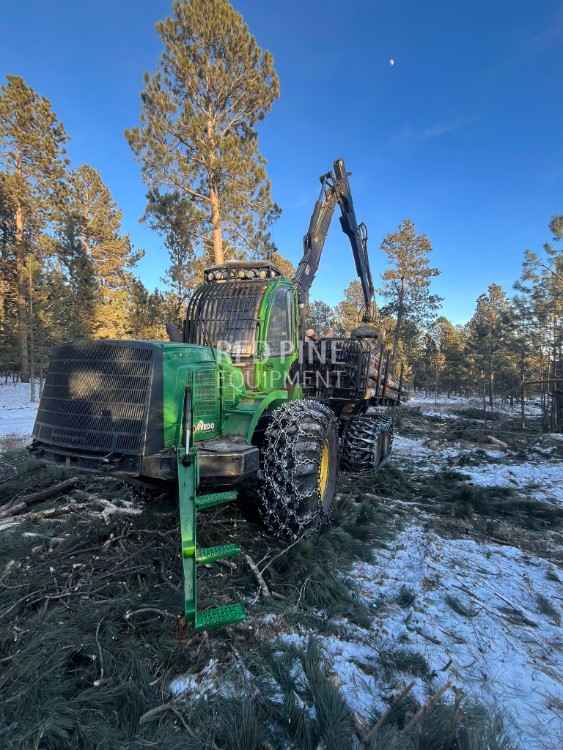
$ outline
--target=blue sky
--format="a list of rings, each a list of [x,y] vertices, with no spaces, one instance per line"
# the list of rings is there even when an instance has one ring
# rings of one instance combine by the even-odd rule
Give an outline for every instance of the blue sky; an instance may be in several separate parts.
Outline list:
[[[261,128],[261,148],[268,161],[274,197],[284,211],[273,232],[280,251],[296,262],[318,188],[318,177],[337,156],[344,158],[351,173],[357,213],[369,226],[371,264],[377,277],[383,268],[380,240],[407,215],[430,237],[434,248],[432,262],[442,270],[434,289],[445,298],[444,311],[454,322],[464,322],[471,314],[475,299],[493,280],[509,288],[519,273],[524,248],[538,248],[550,236],[546,225],[553,214],[563,212],[563,7],[561,0],[444,1],[394,0],[285,0],[235,0],[260,45],[272,50],[281,82],[281,96]],[[21,0],[3,5],[1,19],[0,74],[17,73],[50,101],[71,137],[69,153],[74,165],[86,162],[98,168],[124,213],[124,228],[146,253],[138,272],[149,288],[158,285],[167,260],[158,236],[137,222],[143,211],[145,188],[122,131],[137,123],[143,72],[155,70],[161,47],[153,24],[170,13],[171,0],[55,0]],[[349,247],[335,220],[312,294],[334,304],[354,274]]]

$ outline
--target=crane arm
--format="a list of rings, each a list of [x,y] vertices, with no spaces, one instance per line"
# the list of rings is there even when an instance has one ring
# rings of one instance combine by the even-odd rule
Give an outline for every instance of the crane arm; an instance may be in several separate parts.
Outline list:
[[[308,230],[303,239],[303,255],[295,273],[294,281],[298,289],[300,304],[307,304],[309,291],[317,271],[326,238],[332,219],[337,200],[337,196],[331,177],[331,172],[321,176],[321,192],[315,204],[311,217]]]
[[[307,304],[309,291],[316,274],[336,204],[338,202],[341,212],[340,221],[343,232],[347,235],[351,244],[358,276],[362,286],[365,307],[364,322],[372,321],[374,292],[367,249],[367,229],[364,223],[357,224],[350,186],[343,160],[339,159],[334,162],[332,171],[321,176],[321,193],[315,204],[307,233],[304,238],[304,252],[294,277],[299,293],[300,304]]]

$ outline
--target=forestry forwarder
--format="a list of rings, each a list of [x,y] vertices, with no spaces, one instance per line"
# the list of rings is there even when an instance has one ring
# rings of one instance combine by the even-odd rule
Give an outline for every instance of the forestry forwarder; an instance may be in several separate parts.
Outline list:
[[[339,461],[350,470],[376,469],[390,452],[393,425],[385,409],[398,401],[399,392],[388,381],[389,363],[376,369],[375,388],[367,389],[370,375],[373,387],[376,332],[370,325],[374,294],[368,260],[366,226],[357,224],[344,162],[337,160],[331,173],[321,176],[322,189],[304,239],[304,256],[292,281],[269,262],[231,263],[206,269],[205,278],[190,300],[181,342],[113,341],[100,340],[62,345],[53,352],[35,424],[31,452],[41,460],[122,477],[178,482],[186,618],[197,630],[241,621],[246,616],[240,602],[198,612],[197,602],[197,566],[239,554],[237,544],[205,548],[197,545],[196,512],[237,499],[238,488],[254,497],[266,526],[277,534],[296,538],[305,528],[328,520],[333,502]],[[349,236],[365,299],[364,324],[351,339],[329,339],[303,344],[303,314],[336,203],[340,205],[342,230]]]

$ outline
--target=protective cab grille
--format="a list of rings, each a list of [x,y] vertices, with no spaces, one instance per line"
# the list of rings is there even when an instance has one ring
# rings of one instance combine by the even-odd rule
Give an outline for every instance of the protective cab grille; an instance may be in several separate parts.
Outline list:
[[[153,373],[153,358],[156,350],[149,344],[141,342],[112,342],[69,343],[57,348],[52,355],[33,433],[37,440],[56,446],[78,450],[136,455],[142,452],[146,434]]]
[[[188,307],[184,338],[187,343],[212,346],[234,355],[250,358],[254,353],[259,308],[267,282],[266,281],[228,281],[220,283],[205,283],[198,288],[192,297]]]

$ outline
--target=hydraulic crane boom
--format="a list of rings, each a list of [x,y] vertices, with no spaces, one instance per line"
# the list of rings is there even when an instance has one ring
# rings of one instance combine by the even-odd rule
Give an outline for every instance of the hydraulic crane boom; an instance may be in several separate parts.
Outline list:
[[[349,238],[356,266],[356,270],[362,286],[365,309],[363,320],[368,324],[373,318],[374,290],[369,263],[367,247],[367,229],[364,223],[357,223],[348,176],[343,160],[339,159],[334,162],[332,171],[321,176],[321,193],[315,204],[308,231],[304,238],[304,254],[298,266],[294,279],[299,291],[300,304],[307,304],[309,291],[315,277],[336,204],[338,202],[341,212],[340,222],[343,231]]]

